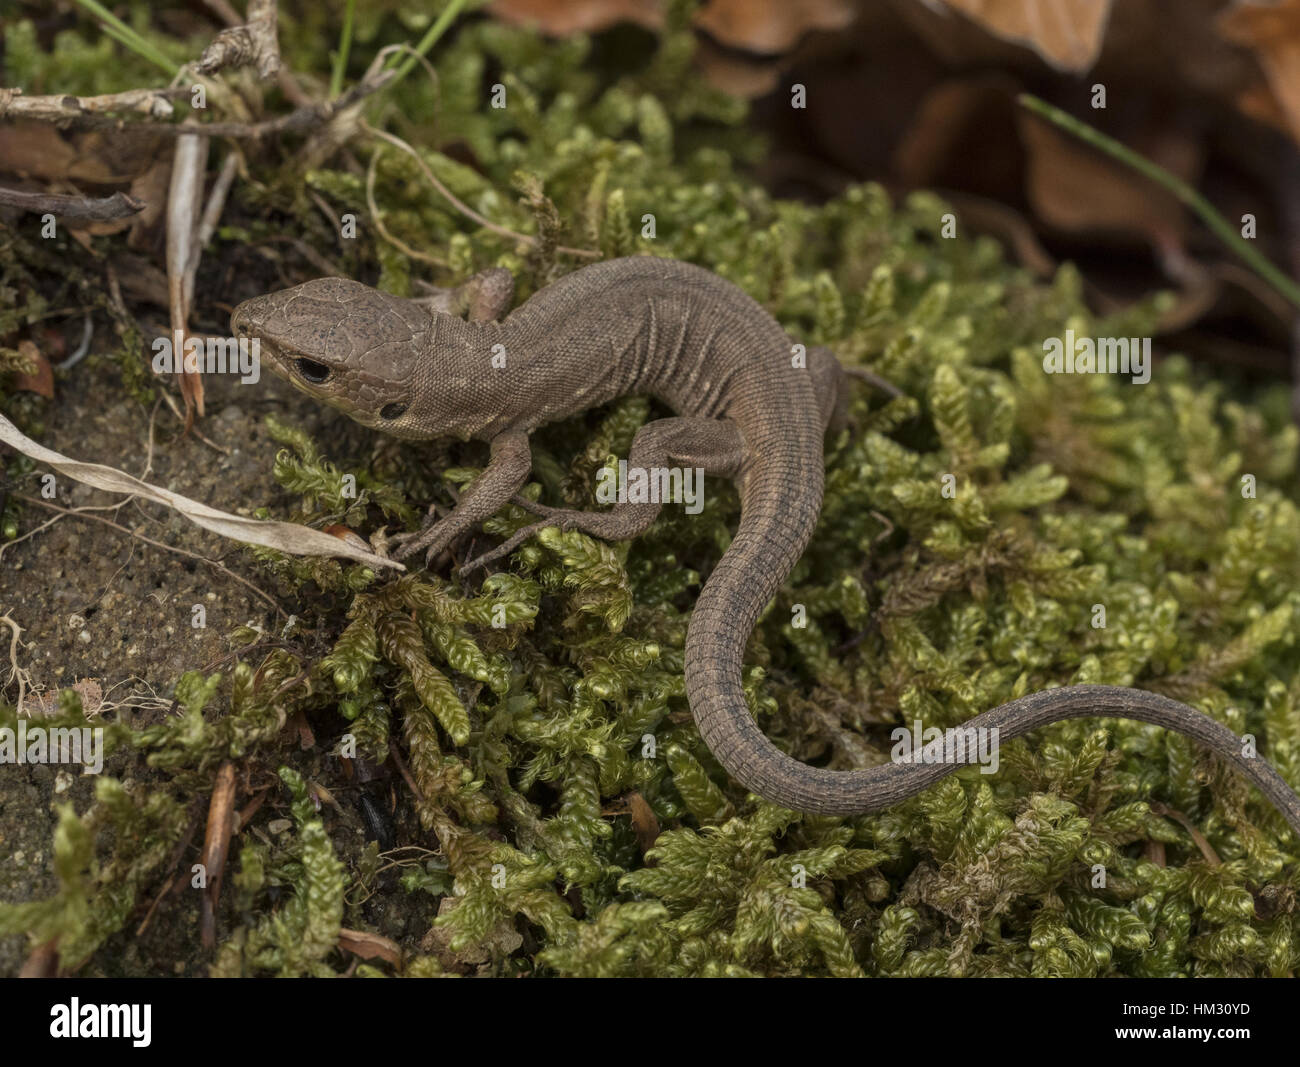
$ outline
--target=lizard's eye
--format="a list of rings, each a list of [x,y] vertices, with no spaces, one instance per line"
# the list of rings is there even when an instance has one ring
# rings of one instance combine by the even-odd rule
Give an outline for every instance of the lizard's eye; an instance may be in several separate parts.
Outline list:
[[[394,402],[386,405],[380,410],[381,417],[387,420],[395,419],[401,416],[405,411],[407,407],[406,403]]]
[[[331,374],[331,369],[322,363],[306,358],[298,358],[295,362],[295,366],[299,374],[306,380],[314,384],[321,384],[328,380]]]

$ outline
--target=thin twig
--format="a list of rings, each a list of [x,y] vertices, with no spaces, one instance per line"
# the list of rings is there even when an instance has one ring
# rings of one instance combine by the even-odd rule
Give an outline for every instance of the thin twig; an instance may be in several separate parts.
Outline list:
[[[70,94],[24,95],[21,88],[0,88],[0,119],[12,120],[21,119],[62,122],[78,116],[121,111],[138,112],[159,120],[170,118],[175,112],[170,100],[188,95],[190,91],[187,87],[171,87],[163,89],[134,89],[116,93],[91,96],[78,96]]]
[[[231,450],[208,437],[199,430],[197,426],[191,426],[188,432],[201,442],[220,454],[227,456],[231,455]],[[184,413],[171,393],[162,388],[158,394],[167,405],[172,413],[183,426],[186,420]]]
[[[502,236],[534,246],[540,245],[538,237],[519,233],[489,220],[463,202],[435,175],[415,149],[401,138],[363,122],[361,127],[368,133],[397,147],[410,154],[426,179],[456,210],[485,228]],[[602,253],[592,250],[573,248],[561,245],[556,247],[557,251],[585,258],[599,259]]]
[[[10,666],[10,671],[5,681],[5,686],[16,680],[18,685],[18,694],[15,708],[18,715],[23,716],[25,697],[30,685],[30,673],[19,666],[17,657],[19,648],[22,646],[21,637],[22,630],[13,619],[6,615],[0,616],[0,622],[5,624],[11,629],[11,636],[9,652]]]
[[[420,807],[426,806],[426,801],[395,741],[390,738],[389,745],[390,756],[402,777],[412,792]]]
[[[23,192],[0,187],[0,207],[11,207],[27,212],[41,214],[49,213],[61,218],[103,221],[129,217],[138,213],[146,207],[145,202],[120,191],[106,197],[93,197]]]
[[[308,106],[312,103],[287,66],[282,64],[278,73],[278,83],[286,98],[296,107]],[[204,0],[205,5],[228,27],[236,27],[244,24],[244,19],[227,0]]]
[[[141,937],[149,926],[158,907],[180,880],[185,872],[177,869],[197,830],[201,813],[201,797],[190,805],[190,816],[186,831],[173,848],[163,869],[171,869],[172,873],[164,883],[147,910],[136,931],[136,938]]]
[[[209,140],[191,127],[190,135],[178,139],[174,147],[166,216],[166,254],[170,323],[170,336],[173,340],[174,373],[185,402],[186,431],[192,426],[195,415],[204,416],[204,391],[202,377],[197,371],[187,370],[181,356],[184,349],[193,290],[193,276],[187,269],[192,262],[197,269],[198,255],[194,250],[196,222],[200,216],[203,178],[208,152]]]
[[[336,100],[310,103],[298,107],[291,113],[260,122],[213,122],[194,125],[183,125],[143,121],[125,122],[99,115],[77,113],[58,120],[63,128],[97,129],[120,133],[125,129],[145,129],[158,136],[177,137],[198,133],[214,137],[228,137],[236,140],[261,138],[273,134],[308,131],[328,122],[339,112],[387,86],[395,76],[394,72],[384,71],[376,74],[374,78],[360,82]]]
[[[199,227],[195,244],[196,252],[200,252],[214,233],[218,223],[239,164],[239,156],[232,151],[225,159],[217,178],[213,184]],[[194,262],[197,267],[197,255]]]
[[[64,360],[54,365],[54,369],[62,371],[70,369],[82,360],[89,352],[93,336],[93,317],[89,309],[86,309],[83,318],[83,335],[77,348]]]
[[[1208,840],[1195,824],[1183,813],[1158,802],[1151,801],[1147,804],[1153,813],[1170,818],[1182,825],[1210,865],[1217,866],[1221,864],[1221,860]]]
[[[372,221],[381,237],[387,241],[408,257],[443,269],[449,264],[445,261],[412,248],[394,235],[390,233],[384,223],[374,195],[375,179],[380,150],[372,154],[367,170],[365,187],[367,203]]]
[[[290,235],[274,235],[261,238],[256,245],[288,244],[327,277],[347,277],[348,275],[300,238]]]
[[[205,49],[197,65],[198,72],[210,75],[227,68],[255,65],[261,78],[268,79],[276,75],[282,67],[278,39],[278,13],[276,0],[249,0],[244,23],[222,30]]]

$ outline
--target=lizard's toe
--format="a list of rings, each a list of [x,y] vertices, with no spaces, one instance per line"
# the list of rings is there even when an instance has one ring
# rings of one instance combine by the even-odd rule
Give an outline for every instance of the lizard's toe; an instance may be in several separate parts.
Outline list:
[[[484,553],[461,565],[459,572],[464,575],[496,561],[508,555],[542,529],[556,524],[550,521],[539,521],[519,530],[499,546]]]
[[[399,561],[404,561],[414,554],[418,549],[414,542],[418,534],[412,533],[397,536],[391,539],[390,543],[393,549],[391,553],[392,558]]]
[[[424,527],[421,531],[398,535],[390,542],[397,546],[392,557],[400,561],[410,558],[421,552],[425,552],[429,564],[459,536],[466,531],[444,522]]]
[[[562,509],[538,503],[529,499],[521,494],[515,494],[511,499],[512,503],[535,515],[547,518],[554,518],[565,513],[566,509]]]

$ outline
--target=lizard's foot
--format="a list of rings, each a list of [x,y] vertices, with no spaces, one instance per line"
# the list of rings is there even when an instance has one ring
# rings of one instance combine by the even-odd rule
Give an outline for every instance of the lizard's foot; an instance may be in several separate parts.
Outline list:
[[[463,531],[455,524],[444,521],[430,523],[418,531],[396,535],[390,542],[395,549],[391,557],[401,562],[421,551],[426,551],[426,566],[431,566],[436,558]]]
[[[499,546],[466,562],[459,570],[462,575],[487,565],[507,555],[544,528],[552,527],[565,531],[578,530],[589,535],[609,541],[629,540],[650,525],[658,508],[626,507],[606,512],[587,512],[538,504],[516,494],[511,502],[542,517],[537,521],[521,529]]]
[[[493,549],[481,554],[461,565],[458,572],[463,576],[488,565],[506,556],[543,529],[555,526],[563,528],[565,524],[543,520],[522,528],[500,545]]]

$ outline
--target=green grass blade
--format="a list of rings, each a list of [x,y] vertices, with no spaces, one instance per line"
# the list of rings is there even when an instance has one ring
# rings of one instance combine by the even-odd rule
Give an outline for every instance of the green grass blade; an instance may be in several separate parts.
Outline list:
[[[1022,92],[1017,99],[1021,105],[1065,131],[1125,164],[1166,189],[1197,215],[1210,229],[1291,303],[1300,308],[1300,287],[1253,247],[1224,216],[1197,191],[1168,171],[1087,124],[1033,95]]]
[[[105,33],[132,51],[163,69],[173,77],[179,72],[179,68],[162,52],[95,0],[76,0],[77,4],[100,21],[101,27]]]
[[[452,0],[415,47],[415,51],[419,57],[425,55],[442,36],[450,25],[466,6],[467,0]],[[408,74],[418,62],[417,56],[408,55],[397,69],[397,77],[389,84],[390,88]]]
[[[337,98],[341,92],[346,67],[350,51],[355,11],[355,0],[347,0],[339,44],[335,54],[330,86],[330,99]]]

